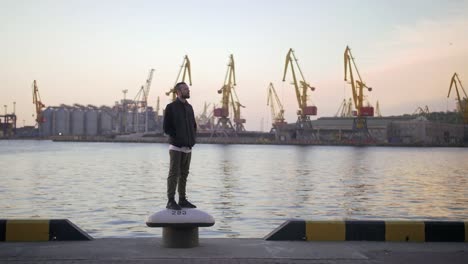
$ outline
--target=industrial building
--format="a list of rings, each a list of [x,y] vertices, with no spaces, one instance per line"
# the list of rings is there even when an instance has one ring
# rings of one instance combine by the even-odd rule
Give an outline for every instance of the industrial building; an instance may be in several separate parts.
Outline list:
[[[5,113],[5,115],[0,115],[0,138],[7,138],[12,136],[16,134],[16,126],[17,118],[15,114],[9,114]]]
[[[408,145],[458,145],[462,144],[465,137],[466,128],[461,124],[452,124],[429,121],[423,117],[373,117],[367,119],[367,129],[370,141],[362,143]],[[301,127],[296,124],[289,124],[281,126],[274,130],[276,134],[276,140],[281,142],[296,141],[307,141],[326,144],[355,143],[359,143],[359,136],[353,128],[354,118],[324,117],[310,122],[310,126],[306,127]]]
[[[43,122],[39,123],[39,135],[42,137],[59,136],[88,136],[86,137],[134,133],[152,132],[161,130],[161,117],[158,118],[152,108],[148,107],[145,112],[134,110],[128,108],[129,103],[123,100],[112,107],[103,106],[99,107],[89,105],[87,106],[76,105],[71,106],[63,105],[56,107],[48,107],[42,112]]]
[[[334,117],[324,117],[313,120],[312,116],[317,116],[318,108],[312,101],[312,93],[317,88],[307,82],[293,49],[289,49],[284,66],[283,81],[290,81],[297,100],[297,120],[293,123],[287,123],[284,117],[285,110],[271,82],[268,87],[267,106],[271,107],[272,130],[268,133],[246,131],[244,125],[247,121],[241,114],[241,109],[245,107],[238,98],[234,56],[230,54],[227,70],[222,88],[216,91],[221,95],[221,106],[214,106],[212,111],[208,111],[209,105],[205,103],[203,111],[197,118],[199,137],[204,143],[215,142],[243,143],[258,142],[278,144],[354,144],[403,145],[463,145],[468,141],[468,99],[457,73],[453,75],[447,97],[454,91],[457,97],[457,111],[462,118],[462,125],[454,122],[432,121],[425,117],[430,113],[427,106],[417,114],[394,117],[382,117],[378,100],[373,108],[368,99],[368,93],[374,89],[365,83],[348,45],[344,52],[344,81],[351,89],[352,97],[343,101]],[[123,90],[123,99],[112,106],[75,105],[71,106],[63,105],[46,108],[41,101],[36,81],[34,81],[33,100],[36,106],[36,119],[41,137],[70,137],[74,140],[81,139],[90,140],[97,137],[113,138],[124,134],[126,139],[142,137],[159,137],[158,141],[162,140],[162,122],[163,116],[159,114],[159,96],[155,112],[148,104],[148,97],[154,70],[151,69],[145,84],[141,88],[134,99],[126,99],[127,90]],[[173,87],[165,94],[175,100],[176,96],[175,86],[178,82],[188,80],[192,85],[190,59],[185,55]]]

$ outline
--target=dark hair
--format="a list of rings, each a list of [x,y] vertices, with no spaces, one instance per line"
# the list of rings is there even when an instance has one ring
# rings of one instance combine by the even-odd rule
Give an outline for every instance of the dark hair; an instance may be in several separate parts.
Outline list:
[[[180,90],[183,84],[184,85],[188,85],[184,82],[180,82],[176,84],[174,88],[176,90]]]

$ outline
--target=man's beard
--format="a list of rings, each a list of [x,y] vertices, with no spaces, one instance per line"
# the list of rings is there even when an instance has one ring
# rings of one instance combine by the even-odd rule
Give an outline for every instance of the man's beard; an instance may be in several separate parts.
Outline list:
[[[182,94],[182,98],[187,99],[191,98],[190,97],[190,94],[184,94],[186,95]]]

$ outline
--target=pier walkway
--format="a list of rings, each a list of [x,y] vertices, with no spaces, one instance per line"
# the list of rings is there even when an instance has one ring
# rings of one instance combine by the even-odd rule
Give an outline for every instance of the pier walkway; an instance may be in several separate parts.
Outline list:
[[[64,263],[68,264],[75,263],[163,263],[167,264],[212,263],[224,263],[228,264],[241,263],[343,263],[458,263],[468,263],[468,243],[446,243],[378,242],[315,242],[293,241],[266,241],[262,239],[256,239],[200,238],[200,247],[185,249],[165,248],[161,246],[161,238],[103,238],[90,241],[42,242],[1,242],[0,247],[0,263]]]

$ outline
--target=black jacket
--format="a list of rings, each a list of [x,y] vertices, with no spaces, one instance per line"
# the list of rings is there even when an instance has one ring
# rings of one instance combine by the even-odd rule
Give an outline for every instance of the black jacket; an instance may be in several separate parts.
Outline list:
[[[185,103],[181,101],[177,98],[174,102],[168,104],[165,109],[164,118],[163,129],[165,134],[169,135],[169,143],[177,147],[193,147],[196,142],[196,131],[197,127],[193,110],[192,106],[186,101]]]

